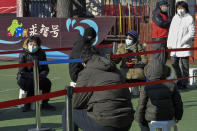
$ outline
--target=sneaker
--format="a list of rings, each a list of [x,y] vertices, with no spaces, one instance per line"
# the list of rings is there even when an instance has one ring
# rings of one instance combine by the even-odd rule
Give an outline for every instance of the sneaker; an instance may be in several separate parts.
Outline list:
[[[46,110],[55,111],[57,109],[55,107],[47,103],[42,103],[41,105],[41,109]]]

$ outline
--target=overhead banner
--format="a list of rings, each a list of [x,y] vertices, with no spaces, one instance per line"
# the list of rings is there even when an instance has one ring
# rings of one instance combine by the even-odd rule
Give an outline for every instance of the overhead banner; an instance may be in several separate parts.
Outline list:
[[[40,37],[42,41],[42,48],[46,49],[57,48],[62,48],[71,47],[73,46],[73,42],[76,36],[79,34],[82,36],[84,35],[84,30],[88,27],[92,27],[96,31],[97,35],[95,40],[92,45],[96,45],[98,44],[104,39],[115,23],[115,19],[113,18],[102,17],[100,18],[90,18],[92,19],[86,18],[39,18],[27,17],[23,18],[11,17],[8,18],[2,17],[0,23],[0,51],[21,50],[24,40],[28,38],[27,37],[36,35]],[[66,52],[62,51],[64,52],[59,52],[58,55],[62,55],[66,53]],[[11,54],[8,56],[13,56],[17,57],[17,55],[15,54]]]
[[[0,0],[0,14],[7,13],[16,13],[16,0]]]

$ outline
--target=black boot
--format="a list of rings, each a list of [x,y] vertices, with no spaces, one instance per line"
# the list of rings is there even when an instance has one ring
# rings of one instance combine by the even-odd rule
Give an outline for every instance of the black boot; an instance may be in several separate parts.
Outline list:
[[[57,109],[55,107],[49,104],[47,103],[49,102],[43,102],[41,105],[41,109],[46,110],[55,111]]]
[[[183,90],[188,89],[187,85],[184,85],[183,83],[181,90]]]
[[[183,87],[182,82],[180,79],[177,83],[177,85],[178,89],[182,89],[182,85]]]
[[[31,111],[31,103],[28,103],[23,106],[25,107],[22,107],[22,112],[26,112]]]

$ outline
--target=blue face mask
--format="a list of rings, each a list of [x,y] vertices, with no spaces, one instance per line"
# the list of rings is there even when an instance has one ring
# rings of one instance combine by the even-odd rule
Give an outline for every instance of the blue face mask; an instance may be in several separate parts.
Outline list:
[[[133,40],[129,39],[126,39],[125,42],[127,46],[130,46],[132,44]]]
[[[35,46],[31,45],[30,45],[28,47],[29,52],[34,53],[39,49]]]

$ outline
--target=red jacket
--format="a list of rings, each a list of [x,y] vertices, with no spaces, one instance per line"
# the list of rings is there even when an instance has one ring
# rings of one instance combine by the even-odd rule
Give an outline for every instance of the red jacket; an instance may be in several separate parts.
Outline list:
[[[168,25],[167,27],[165,26],[162,25],[168,21],[168,17],[164,14],[163,13],[159,13],[152,16],[155,18],[153,18],[152,23],[152,38],[166,38],[168,37],[169,27]]]

